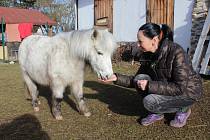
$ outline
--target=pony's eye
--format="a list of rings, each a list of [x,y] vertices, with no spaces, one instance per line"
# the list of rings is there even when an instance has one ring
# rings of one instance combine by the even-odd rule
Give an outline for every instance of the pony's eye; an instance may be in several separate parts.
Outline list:
[[[98,53],[97,51],[98,55],[103,55],[103,52],[102,54],[99,50]]]

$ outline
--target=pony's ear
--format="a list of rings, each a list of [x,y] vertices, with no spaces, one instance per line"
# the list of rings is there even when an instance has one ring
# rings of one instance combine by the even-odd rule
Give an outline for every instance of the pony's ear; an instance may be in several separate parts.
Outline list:
[[[97,36],[98,38],[99,33],[95,28],[91,36],[92,40],[96,40]]]

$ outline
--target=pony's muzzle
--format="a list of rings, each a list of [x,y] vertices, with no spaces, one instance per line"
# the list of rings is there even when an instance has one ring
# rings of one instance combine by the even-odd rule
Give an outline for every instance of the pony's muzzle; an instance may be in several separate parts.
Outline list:
[[[109,79],[110,75],[103,75],[100,73],[98,77],[102,80],[106,80]]]

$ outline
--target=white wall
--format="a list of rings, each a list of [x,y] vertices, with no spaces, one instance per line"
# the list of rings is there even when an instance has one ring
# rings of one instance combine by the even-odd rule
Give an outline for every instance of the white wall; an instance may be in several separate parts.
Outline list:
[[[139,27],[146,22],[146,0],[132,0],[132,2],[129,0],[113,0],[113,33],[117,40],[118,41],[136,41],[136,35]],[[92,28],[94,25],[94,0],[79,0],[78,3],[78,29],[85,29]]]
[[[137,32],[140,26],[146,22],[146,0],[113,0],[113,33],[117,40],[120,41],[136,41],[137,39]]]
[[[181,45],[186,51],[190,46],[191,33],[192,23],[192,12],[194,1],[195,0],[173,0],[175,1],[174,10],[174,41]]]
[[[93,27],[94,25],[94,0],[78,0],[78,29],[88,29]]]
[[[142,24],[146,23],[146,0],[113,0],[113,33],[117,40],[118,41],[135,41],[137,40],[136,36],[138,29]],[[191,27],[192,27],[191,22],[192,24],[192,11],[194,0],[173,0],[175,1],[174,10],[174,38],[175,42],[179,43],[185,50],[189,47],[190,47]],[[92,28],[94,25],[94,0],[79,0],[78,3],[78,29],[85,29]]]

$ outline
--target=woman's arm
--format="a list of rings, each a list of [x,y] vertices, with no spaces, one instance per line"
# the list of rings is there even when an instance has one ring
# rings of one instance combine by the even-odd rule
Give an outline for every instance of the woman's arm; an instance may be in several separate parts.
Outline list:
[[[113,82],[115,83],[114,84],[126,87],[131,88],[135,87],[134,86],[134,83],[133,82],[134,76],[130,76],[122,74],[116,73],[117,80]]]
[[[114,74],[107,79],[105,80],[98,80],[105,83],[114,82],[114,84],[121,86],[128,87],[134,87],[133,82],[133,76],[123,75],[125,74],[114,73],[116,74]]]

